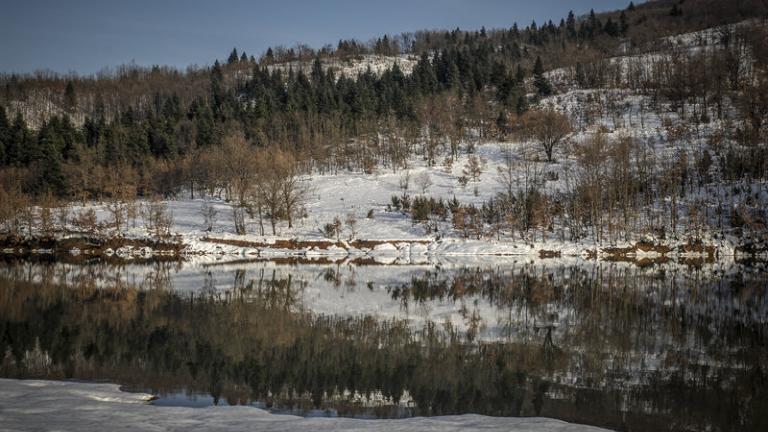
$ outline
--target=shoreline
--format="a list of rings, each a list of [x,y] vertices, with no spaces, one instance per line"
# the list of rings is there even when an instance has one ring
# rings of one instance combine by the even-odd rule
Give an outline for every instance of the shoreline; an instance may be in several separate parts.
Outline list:
[[[524,432],[550,431],[593,432],[608,430],[599,427],[572,423],[545,417],[494,417],[472,414],[396,419],[360,419],[344,417],[302,417],[285,414],[274,414],[256,407],[244,406],[229,406],[200,408],[155,406],[149,403],[152,394],[123,392],[117,384],[64,381],[0,379],[0,405],[5,408],[0,413],[0,423],[13,430],[36,430],[52,428],[63,431],[102,431],[107,423],[114,430],[146,430],[151,429],[174,430],[249,430],[276,431],[285,430],[310,431],[359,430],[382,431],[431,431],[436,430],[455,431],[470,430]]]
[[[662,263],[671,261],[698,264],[745,260],[768,261],[768,250],[766,246],[752,243],[736,245],[725,240],[709,241],[680,240],[671,242],[638,241],[621,243],[614,245],[599,245],[589,242],[566,242],[554,241],[534,242],[460,239],[456,238],[375,239],[335,240],[244,236],[240,237],[187,234],[179,234],[163,239],[154,239],[146,237],[111,237],[103,235],[84,235],[79,232],[48,236],[0,237],[0,256],[24,258],[30,256],[51,256],[72,258],[126,260],[182,259],[199,256],[238,256],[248,258],[337,261],[347,259],[363,262],[379,258],[460,256],[523,257],[542,260],[578,257],[587,260],[633,262],[644,264]]]

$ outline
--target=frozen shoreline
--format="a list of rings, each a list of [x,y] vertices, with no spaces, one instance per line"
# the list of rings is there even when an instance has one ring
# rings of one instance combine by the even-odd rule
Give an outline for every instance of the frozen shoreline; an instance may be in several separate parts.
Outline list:
[[[466,415],[392,420],[367,420],[344,418],[308,418],[286,415],[276,415],[254,407],[211,407],[207,408],[159,407],[147,403],[151,396],[147,394],[121,392],[117,384],[102,384],[54,381],[0,379],[0,420],[3,430],[16,431],[48,430],[67,431],[102,431],[106,426],[113,431],[153,430],[164,431],[187,430],[237,431],[241,430],[278,431],[286,430],[301,431],[468,431],[477,430],[488,431],[531,432],[549,431],[562,432],[596,432],[604,429],[545,418],[525,418],[491,417],[470,414]]]

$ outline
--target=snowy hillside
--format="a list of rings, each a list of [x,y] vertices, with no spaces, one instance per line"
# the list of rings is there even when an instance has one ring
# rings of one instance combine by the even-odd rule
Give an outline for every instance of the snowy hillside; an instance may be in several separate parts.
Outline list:
[[[408,213],[392,208],[392,196],[402,196],[404,191],[413,196],[425,196],[446,201],[455,199],[464,204],[482,206],[483,202],[503,190],[499,175],[505,156],[514,149],[529,147],[523,143],[489,143],[479,146],[475,154],[459,156],[449,168],[438,166],[429,167],[421,160],[411,160],[408,169],[395,171],[382,169],[372,174],[344,172],[306,176],[302,181],[310,187],[305,205],[305,217],[298,219],[290,229],[285,221],[278,223],[276,235],[272,236],[267,225],[264,235],[260,235],[260,225],[257,218],[246,219],[248,235],[235,234],[232,204],[215,197],[169,200],[165,202],[173,218],[172,232],[181,236],[181,241],[188,246],[187,253],[240,254],[331,254],[364,253],[388,256],[450,255],[454,254],[529,255],[537,258],[541,250],[556,250],[565,255],[581,255],[585,250],[604,246],[588,240],[577,244],[567,241],[559,231],[547,234],[545,239],[536,233],[527,239],[491,236],[481,239],[465,238],[453,228],[451,221],[434,220],[430,226],[414,222]],[[285,249],[277,246],[271,248],[267,245],[283,239],[314,242],[336,241],[335,237],[327,238],[321,228],[337,219],[344,221],[351,215],[357,220],[354,230],[343,228],[338,238],[349,241],[358,239],[393,243],[397,248],[379,247],[373,251],[363,250],[356,252],[349,249],[329,249],[323,245],[314,251]],[[566,158],[552,165],[543,161],[534,164],[548,179],[543,186],[552,194],[565,188],[569,170],[573,169]],[[483,170],[477,181],[469,181],[465,187],[460,181],[470,157],[479,158]],[[635,129],[632,133],[643,134],[658,143],[660,155],[667,151],[662,132],[651,126]],[[99,220],[108,225],[111,217],[106,205],[95,203],[87,207],[73,206],[72,213],[79,214],[90,208],[96,209]],[[149,235],[140,217],[125,229],[129,237],[142,238]],[[206,231],[203,210],[208,204],[217,209],[212,231]],[[578,93],[555,97],[551,100],[566,110]],[[225,244],[229,240],[254,243],[253,247]],[[721,253],[728,255],[733,246],[725,241],[721,246]],[[627,128],[614,130],[613,134],[627,133]],[[640,235],[624,244],[646,238]],[[768,195],[763,193],[760,200],[768,200]],[[423,246],[412,242],[427,242]],[[116,233],[106,228],[105,233]],[[518,172],[521,181],[524,173]]]
[[[405,143],[405,127],[392,133],[391,124],[360,138],[324,144],[325,160],[302,160],[294,185],[303,192],[290,209],[275,206],[271,214],[249,208],[241,228],[235,223],[246,206],[232,199],[233,176],[221,175],[222,166],[232,161],[214,160],[203,176],[191,168],[190,183],[202,176],[205,186],[176,188],[160,203],[171,217],[170,232],[188,254],[405,256],[450,255],[574,255],[599,256],[609,248],[634,248],[638,242],[669,249],[661,254],[698,253],[681,247],[694,243],[715,249],[708,255],[732,256],[736,247],[746,243],[765,249],[765,222],[768,218],[768,184],[758,172],[744,176],[752,152],[764,151],[757,119],[756,145],[743,146],[745,124],[736,120],[746,109],[737,92],[701,98],[675,92],[689,77],[680,74],[707,66],[712,51],[736,55],[729,84],[735,87],[759,81],[753,66],[756,60],[750,51],[728,45],[729,36],[751,22],[660,39],[658,51],[609,58],[585,65],[599,82],[587,83],[574,66],[543,73],[555,90],[544,97],[534,93],[534,78],[523,82],[532,113],[562,113],[569,129],[548,153],[542,146],[544,140],[522,132],[527,116],[500,111],[495,125],[472,118],[473,110],[462,113],[466,118],[447,117],[440,105],[461,104],[457,99],[434,97],[438,103],[424,107],[425,124],[413,129],[415,135]],[[97,225],[93,232],[106,237],[145,239],[151,236],[146,217],[123,217],[133,202],[87,202],[66,207],[73,217],[82,217],[94,209]],[[417,61],[408,55],[393,57],[368,55],[348,62],[323,62],[324,67],[350,77],[369,69],[377,75],[396,64],[408,75]],[[65,216],[48,225],[60,237],[82,234],[83,230]],[[628,189],[593,198],[609,187],[620,169]],[[310,71],[311,62],[270,65],[274,68]],[[255,163],[271,166],[274,154],[262,153]],[[432,209],[419,216],[411,206],[417,202]],[[463,123],[458,137],[447,133],[456,123]],[[597,145],[593,161],[587,161],[588,145]],[[40,230],[27,227],[26,235],[40,234]],[[258,154],[252,145],[245,153]],[[586,212],[589,205],[601,208]],[[139,200],[139,209],[149,205]]]
[[[337,77],[342,75],[351,78],[356,76],[369,70],[376,75],[380,75],[385,71],[392,68],[396,64],[405,75],[409,75],[418,60],[413,56],[408,54],[404,54],[396,56],[387,56],[381,55],[368,54],[347,60],[342,60],[334,58],[322,60],[322,64],[324,71],[332,70]],[[279,63],[268,66],[269,71],[278,70],[285,73],[292,69],[294,73],[301,71],[309,76],[314,61],[294,61],[287,63]]]

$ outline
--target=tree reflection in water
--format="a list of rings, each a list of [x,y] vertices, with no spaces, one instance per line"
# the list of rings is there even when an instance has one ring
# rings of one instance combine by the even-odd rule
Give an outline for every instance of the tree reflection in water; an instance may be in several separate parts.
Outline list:
[[[768,359],[766,340],[768,275],[750,266],[725,273],[716,269],[641,268],[600,263],[569,265],[522,265],[428,270],[385,288],[389,300],[399,303],[402,315],[351,314],[343,315],[316,312],[304,291],[313,281],[292,276],[293,266],[280,272],[268,266],[207,271],[195,291],[173,289],[174,262],[147,265],[140,278],[126,277],[120,266],[17,262],[0,265],[0,351],[5,353],[0,370],[2,377],[109,380],[160,394],[209,394],[215,403],[246,404],[258,401],[268,408],[301,413],[318,409],[346,416],[392,416],[473,413],[503,416],[544,416],[626,430],[768,430],[768,402],[765,369]],[[447,304],[458,304],[464,323],[410,320],[407,312]],[[373,290],[373,283],[346,276],[330,265],[317,276],[336,290]],[[234,281],[225,290],[220,289],[220,278]]]

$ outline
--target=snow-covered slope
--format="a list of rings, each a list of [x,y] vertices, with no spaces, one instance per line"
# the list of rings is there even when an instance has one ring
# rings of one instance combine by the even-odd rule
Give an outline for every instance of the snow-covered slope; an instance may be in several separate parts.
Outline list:
[[[404,75],[409,75],[417,62],[417,59],[411,55],[406,54],[395,56],[389,56],[369,54],[347,60],[331,59],[326,59],[322,61],[324,70],[333,70],[337,77],[341,75],[351,78],[356,77],[359,73],[363,73],[370,69],[372,73],[379,75],[392,68],[396,63]],[[269,71],[278,70],[286,73],[289,69],[295,72],[301,71],[308,75],[311,72],[313,61],[294,61],[286,63],[278,63],[268,66]]]

